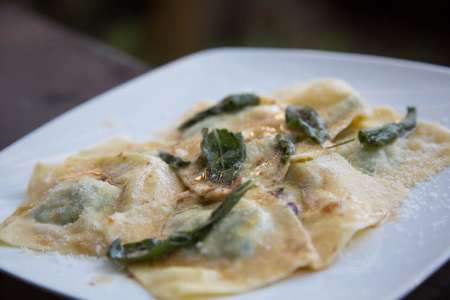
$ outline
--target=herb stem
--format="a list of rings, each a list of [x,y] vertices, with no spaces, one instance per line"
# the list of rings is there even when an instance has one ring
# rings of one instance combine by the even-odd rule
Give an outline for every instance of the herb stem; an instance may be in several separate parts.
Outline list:
[[[338,147],[352,142],[356,140],[356,138],[352,138],[347,140],[346,140],[332,145],[327,147],[325,147],[326,150]]]

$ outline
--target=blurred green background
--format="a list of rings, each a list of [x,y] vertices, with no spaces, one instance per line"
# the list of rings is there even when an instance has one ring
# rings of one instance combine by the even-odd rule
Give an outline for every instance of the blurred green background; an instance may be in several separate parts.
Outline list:
[[[278,1],[260,0],[239,1],[235,0],[138,0],[129,1],[109,0],[19,0],[20,3],[68,27],[99,39],[136,57],[153,66],[167,62],[181,56],[206,48],[224,46],[249,46],[309,48],[382,55],[450,65],[450,0],[413,1],[397,0],[360,1],[352,0],[302,0],[298,1],[282,0]]]

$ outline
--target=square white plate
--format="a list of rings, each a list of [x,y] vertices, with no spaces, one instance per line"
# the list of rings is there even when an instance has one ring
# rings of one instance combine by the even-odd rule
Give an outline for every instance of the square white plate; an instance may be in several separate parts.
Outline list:
[[[436,121],[450,125],[446,116],[450,107],[450,68],[385,58],[314,51],[262,49],[219,49],[201,52],[181,59],[157,69],[101,95],[61,116],[18,141],[0,153],[0,220],[6,218],[22,201],[31,170],[35,162],[65,155],[117,135],[125,135],[141,139],[150,139],[152,133],[172,124],[182,112],[199,100],[218,99],[232,92],[252,91],[263,93],[298,82],[323,77],[336,77],[347,81],[360,92],[369,103],[391,105],[403,112],[407,105],[417,105],[420,118]],[[402,208],[397,219],[365,234],[352,243],[340,260],[328,269],[317,273],[301,274],[262,289],[232,297],[232,299],[328,299],[332,295],[334,300],[345,299],[394,299],[400,297],[422,281],[450,257],[450,195],[449,169],[429,181],[421,184],[414,189]],[[139,285],[102,260],[40,253],[0,246],[0,268],[28,281],[61,293],[82,299],[135,300],[152,299]]]

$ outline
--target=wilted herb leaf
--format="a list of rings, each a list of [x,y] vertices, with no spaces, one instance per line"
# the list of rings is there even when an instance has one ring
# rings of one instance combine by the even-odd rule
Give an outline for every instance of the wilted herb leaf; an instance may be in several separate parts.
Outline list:
[[[178,157],[166,152],[159,152],[159,157],[171,167],[171,168],[176,169],[182,168],[188,166],[190,163],[190,161],[183,160],[182,158]]]
[[[406,116],[403,120],[397,123],[389,123],[384,125],[380,127],[369,129],[363,129],[359,131],[358,136],[359,142],[365,146],[379,147],[387,145],[393,142],[398,138],[402,136],[406,133],[412,130],[416,127],[417,117],[416,107],[408,107]]]
[[[276,148],[280,151],[281,155],[281,159],[282,163],[286,163],[289,159],[291,155],[295,153],[296,148],[295,147],[295,137],[292,136],[287,134],[277,134],[275,140],[276,138]]]
[[[108,250],[107,255],[111,260],[121,263],[130,263],[144,261],[154,260],[171,253],[181,248],[191,246],[205,238],[215,225],[226,216],[239,201],[242,197],[252,186],[251,181],[247,181],[236,189],[227,195],[223,201],[211,214],[206,223],[193,230],[185,232],[178,232],[171,235],[166,240],[150,239],[146,239],[139,242],[131,243],[122,245],[120,238],[113,241]]]
[[[254,106],[260,104],[260,99],[257,95],[246,93],[242,94],[237,94],[228,96],[223,99],[218,103],[208,109],[198,113],[180,125],[178,129],[180,130],[184,130],[205,119],[209,117],[226,113],[230,113],[237,112],[249,106]]]
[[[210,131],[207,129],[203,129],[203,140],[201,144],[201,156],[206,164],[206,174],[209,180],[216,183],[231,184],[232,182],[237,176],[246,158],[246,147],[241,133],[236,133],[231,132],[226,129],[214,129]]]
[[[313,108],[307,107],[288,106],[285,113],[285,116],[287,127],[292,130],[298,130],[307,136],[311,138],[317,142],[322,145],[324,142],[330,138],[326,127],[325,123],[318,114]]]

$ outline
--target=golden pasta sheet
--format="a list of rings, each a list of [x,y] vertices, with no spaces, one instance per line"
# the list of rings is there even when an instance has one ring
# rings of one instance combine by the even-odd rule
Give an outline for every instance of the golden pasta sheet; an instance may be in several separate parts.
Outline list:
[[[300,197],[297,198],[301,209],[300,217],[305,227],[311,236],[313,243],[319,254],[320,260],[312,267],[322,268],[334,262],[354,235],[362,229],[379,224],[395,211],[400,202],[407,194],[407,189],[400,184],[369,176],[355,169],[339,154],[333,153],[321,156],[309,162],[292,164],[288,176],[288,183],[298,188]]]
[[[245,291],[268,284],[286,277],[293,273],[297,268],[313,264],[317,259],[317,255],[308,234],[291,210],[271,195],[263,192],[257,188],[253,188],[248,192],[225,218],[218,223],[204,240],[193,247],[179,251],[168,256],[165,260],[131,265],[128,268],[135,277],[151,294],[161,299],[198,299],[204,297],[220,296]],[[215,205],[208,207],[201,206],[197,207],[185,208],[173,217],[168,223],[166,229],[168,233],[183,230],[188,230],[205,221]]]

